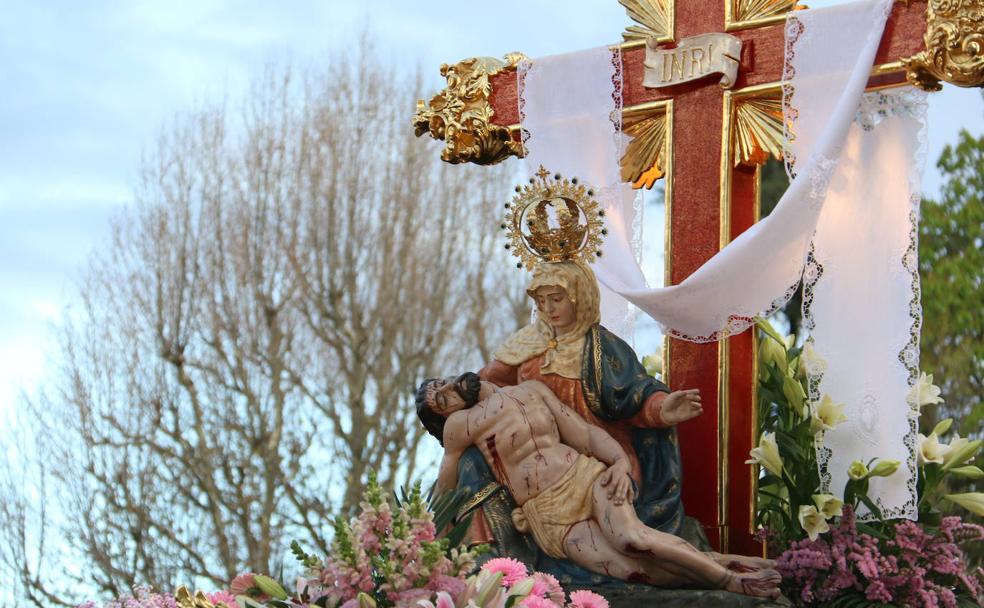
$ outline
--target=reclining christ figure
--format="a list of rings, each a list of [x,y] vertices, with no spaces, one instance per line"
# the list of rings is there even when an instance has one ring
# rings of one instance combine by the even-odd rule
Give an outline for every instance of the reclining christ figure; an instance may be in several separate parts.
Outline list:
[[[683,539],[647,527],[640,522],[632,506],[633,490],[627,457],[620,445],[605,431],[587,423],[563,405],[543,383],[533,381],[502,388],[481,380],[472,372],[453,379],[425,381],[416,392],[417,413],[428,430],[442,441],[445,453],[439,472],[437,491],[454,489],[459,457],[472,444],[479,449],[500,482],[508,488],[519,507],[512,512],[518,530],[529,531],[542,550],[553,557],[569,559],[588,569],[632,582],[642,582],[661,587],[694,587],[725,590],[748,595],[778,598],[780,578],[769,559],[701,552]]]

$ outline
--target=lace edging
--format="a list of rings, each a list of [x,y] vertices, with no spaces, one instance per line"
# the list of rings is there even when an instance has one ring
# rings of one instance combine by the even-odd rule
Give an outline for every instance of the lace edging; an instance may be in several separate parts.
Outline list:
[[[898,361],[906,369],[910,387],[919,379],[919,339],[922,323],[920,281],[918,271],[918,219],[921,194],[919,179],[925,162],[927,146],[926,125],[924,119],[917,134],[918,144],[913,172],[909,175],[909,244],[900,261],[901,267],[910,278],[909,314],[911,321],[908,341],[898,354]],[[926,94],[920,91],[906,90],[895,93],[874,92],[863,96],[855,121],[866,131],[871,131],[887,117],[902,115],[922,119],[926,106]],[[917,499],[918,469],[916,456],[918,445],[918,407],[910,407],[907,418],[909,428],[903,440],[909,454],[905,464],[909,473],[907,484],[909,499],[896,507],[886,507],[879,496],[873,500],[886,519],[907,517],[914,518],[917,513]],[[815,257],[812,242],[804,275],[803,315],[805,328],[811,333],[815,326],[812,308],[814,287],[823,275],[823,267]],[[824,445],[824,432],[820,431],[814,438],[821,492],[831,493],[832,476],[829,471],[829,460],[833,452]],[[818,390],[824,373],[807,371],[810,406],[814,412],[821,398]],[[857,517],[861,522],[877,519],[872,512]],[[813,344],[812,336],[806,341]]]

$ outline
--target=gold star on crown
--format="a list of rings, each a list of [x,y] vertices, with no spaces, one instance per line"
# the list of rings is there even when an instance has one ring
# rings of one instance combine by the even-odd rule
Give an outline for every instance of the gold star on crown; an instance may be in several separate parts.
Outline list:
[[[594,197],[594,191],[579,182],[577,178],[565,178],[559,174],[552,175],[542,165],[526,186],[516,186],[515,195],[510,203],[506,203],[506,212],[501,228],[508,234],[506,248],[521,260],[517,265],[532,270],[538,262],[582,261],[593,262],[601,255],[602,236],[607,234],[604,224],[604,212]]]

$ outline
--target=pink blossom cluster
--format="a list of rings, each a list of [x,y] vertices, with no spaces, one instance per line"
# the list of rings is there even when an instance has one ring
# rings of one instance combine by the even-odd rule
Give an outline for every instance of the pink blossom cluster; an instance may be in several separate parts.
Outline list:
[[[408,500],[394,511],[374,479],[370,479],[358,516],[349,522],[336,521],[332,552],[323,564],[313,569],[311,578],[299,582],[299,591],[307,595],[311,601],[327,596],[327,606],[340,605],[344,608],[357,607],[359,592],[367,594],[383,605],[416,606],[419,601],[432,598],[436,592],[460,593],[465,587],[465,577],[474,566],[474,558],[469,552],[452,551],[449,558],[445,541],[438,539],[432,513],[426,507],[418,487],[414,488]]]
[[[103,608],[178,608],[177,601],[173,595],[165,593],[161,594],[155,593],[148,587],[138,585],[133,587],[133,596],[124,596],[111,601],[103,605]],[[98,604],[92,601],[88,601],[80,605],[76,608],[98,608]]]
[[[511,558],[498,558],[487,561],[480,570],[485,573],[502,575],[501,584],[508,594],[514,592],[517,586],[532,577],[532,586],[528,594],[518,605],[527,608],[608,608],[609,604],[602,596],[587,590],[574,591],[570,595],[570,602],[565,604],[565,593],[556,578],[549,574],[538,572],[530,574],[523,563]]]
[[[981,601],[984,572],[979,568],[971,575],[959,543],[984,539],[984,530],[979,526],[962,522],[957,516],[944,518],[938,531],[928,529],[914,522],[903,520],[894,524],[888,538],[882,539],[858,531],[853,511],[846,506],[841,521],[826,534],[812,541],[808,539],[795,542],[779,557],[777,567],[783,577],[788,594],[806,606],[818,604],[848,593],[862,593],[869,601],[911,606],[957,608],[957,594],[962,594],[977,601]]]

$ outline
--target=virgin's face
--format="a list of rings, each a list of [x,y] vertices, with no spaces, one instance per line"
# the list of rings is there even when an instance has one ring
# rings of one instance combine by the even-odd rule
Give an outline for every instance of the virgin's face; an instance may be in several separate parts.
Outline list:
[[[534,295],[537,307],[546,321],[554,328],[556,335],[562,335],[572,330],[576,322],[576,311],[574,302],[569,298],[565,290],[557,286],[542,286],[535,290]]]

